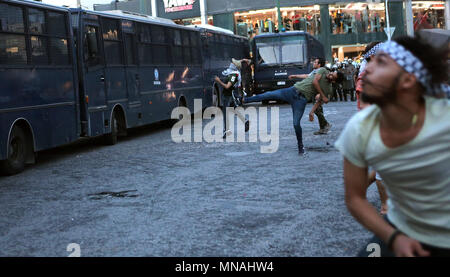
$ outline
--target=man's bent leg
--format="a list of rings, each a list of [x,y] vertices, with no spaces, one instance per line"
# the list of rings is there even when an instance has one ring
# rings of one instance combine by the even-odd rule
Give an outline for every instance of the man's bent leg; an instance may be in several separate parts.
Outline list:
[[[288,87],[290,88],[285,88],[277,90],[271,91],[256,95],[246,98],[244,98],[244,103],[258,102],[262,101],[275,100],[290,102],[287,99],[285,94],[289,91],[294,90],[296,89],[292,87]]]
[[[328,124],[328,123],[324,116],[323,109],[322,105],[320,105],[314,112],[318,118],[319,123],[320,127],[320,129],[325,129],[325,128]]]
[[[302,129],[300,124],[307,102],[306,98],[302,96],[297,96],[297,98],[292,101],[291,105],[293,113],[293,123],[297,138],[297,140],[299,151],[303,151],[303,150]]]

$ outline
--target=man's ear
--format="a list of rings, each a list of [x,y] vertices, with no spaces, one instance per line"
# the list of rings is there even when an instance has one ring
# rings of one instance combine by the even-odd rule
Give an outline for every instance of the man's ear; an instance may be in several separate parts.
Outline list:
[[[415,86],[416,82],[417,84],[417,79],[415,75],[411,73],[404,73],[400,79],[399,84],[400,88],[406,90],[410,89]]]

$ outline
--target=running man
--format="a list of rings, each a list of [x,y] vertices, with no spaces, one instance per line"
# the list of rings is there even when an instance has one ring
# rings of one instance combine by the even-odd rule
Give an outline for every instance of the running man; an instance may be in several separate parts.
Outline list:
[[[237,90],[241,82],[240,72],[241,62],[234,59],[232,61],[227,69],[222,72],[222,74],[225,78],[224,82],[217,76],[215,76],[214,80],[223,87],[222,95],[221,101],[224,125],[223,138],[225,139],[227,135],[230,135],[231,133],[229,126],[229,122],[228,118],[226,114],[226,108],[229,107],[234,106],[235,101],[233,95],[233,90]],[[249,129],[249,122],[242,114],[235,110],[235,113],[241,121],[245,123],[245,131],[247,132]]]

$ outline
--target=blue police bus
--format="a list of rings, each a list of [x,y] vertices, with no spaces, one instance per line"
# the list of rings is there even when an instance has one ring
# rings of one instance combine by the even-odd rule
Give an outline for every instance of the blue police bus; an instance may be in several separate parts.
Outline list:
[[[69,13],[66,8],[48,7],[30,2],[18,1],[0,1],[0,152],[1,168],[8,174],[18,173],[23,169],[25,164],[34,162],[34,152],[72,142],[78,138],[80,134],[79,100],[78,93],[78,78],[76,68],[76,59]]]
[[[8,176],[22,171],[26,164],[35,162],[35,152],[74,142],[81,137],[104,136],[106,144],[116,144],[118,136],[126,136],[127,129],[169,119],[174,107],[183,106],[193,110],[194,99],[202,99],[204,107],[211,105],[214,99],[214,86],[213,75],[224,69],[233,58],[248,57],[248,42],[245,38],[236,36],[219,29],[193,28],[177,25],[169,20],[125,12],[97,12],[78,9],[66,9],[29,1],[2,0],[0,7],[0,170]]]
[[[301,31],[290,31],[278,33],[267,33],[258,35],[253,38],[251,42],[251,50],[253,54],[254,72],[254,93],[258,94],[263,92],[292,86],[297,81],[288,79],[288,75],[299,74],[309,74],[312,70],[312,65],[311,60],[314,58],[324,58],[324,47],[319,41],[308,33]]]

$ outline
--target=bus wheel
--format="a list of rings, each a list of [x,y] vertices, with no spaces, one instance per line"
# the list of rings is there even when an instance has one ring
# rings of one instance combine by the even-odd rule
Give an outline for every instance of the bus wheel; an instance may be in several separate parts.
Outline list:
[[[105,135],[104,139],[106,145],[115,145],[117,142],[118,132],[119,128],[118,117],[118,113],[115,111],[114,110],[111,122],[111,132]]]
[[[26,161],[27,153],[27,142],[25,134],[22,128],[15,126],[12,131],[8,144],[8,157],[6,160],[2,161],[0,165],[4,174],[9,175],[13,175],[21,172],[24,170]]]

